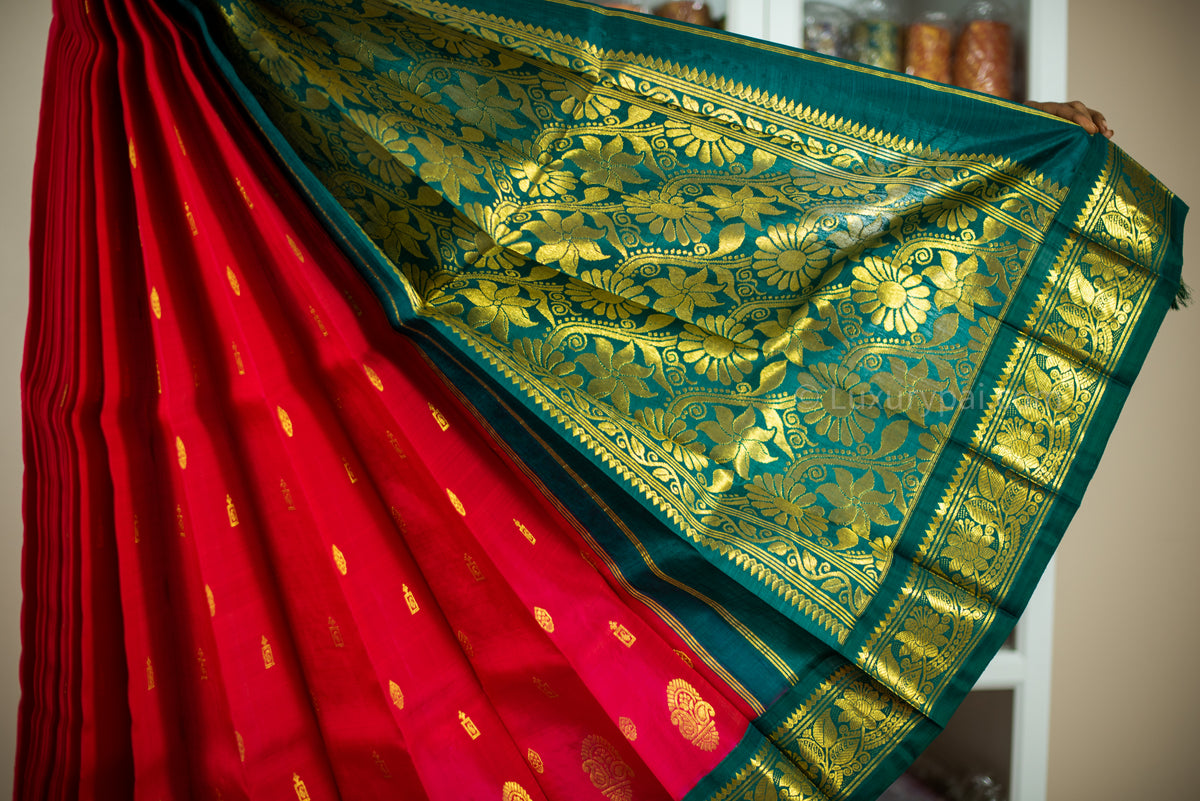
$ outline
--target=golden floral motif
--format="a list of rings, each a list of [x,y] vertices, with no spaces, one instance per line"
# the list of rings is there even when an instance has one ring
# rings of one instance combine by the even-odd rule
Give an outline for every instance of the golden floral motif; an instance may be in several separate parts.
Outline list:
[[[686,420],[663,410],[657,409],[638,409],[635,413],[635,418],[640,425],[671,458],[681,463],[686,470],[700,469],[708,464],[708,459],[704,452],[703,443],[699,441],[698,434]]]
[[[638,222],[644,224],[652,235],[684,246],[698,241],[711,230],[712,213],[702,207],[696,202],[668,190],[643,190],[627,196],[624,200],[626,210]]]
[[[581,750],[581,768],[588,775],[591,782],[604,796],[612,801],[633,801],[632,783],[635,773],[621,757],[615,746],[599,735],[589,735],[583,739]]]
[[[1004,420],[997,435],[994,450],[997,456],[1005,462],[1020,470],[1032,472],[1038,468],[1040,461],[1047,453],[1044,437],[1032,424],[1019,418],[1009,418]]]
[[[468,658],[474,659],[475,655],[475,651],[468,635],[460,629],[456,633],[456,637],[462,649]]]
[[[775,474],[758,474],[747,488],[747,494],[753,506],[768,519],[808,537],[816,537],[823,534],[828,524],[825,514],[821,507],[816,505],[816,495],[808,491],[806,484],[791,476]]]
[[[638,735],[637,728],[633,721],[629,717],[621,716],[618,721],[618,727],[627,740],[631,742],[636,740]]]
[[[1121,280],[1129,275],[1129,265],[1124,259],[1105,247],[1087,242],[1085,246],[1084,254],[1080,259],[1082,263],[1088,265],[1092,277],[1108,282]]]
[[[942,412],[951,407],[945,401],[949,380],[938,381],[930,378],[929,362],[923,359],[912,365],[897,357],[888,357],[888,363],[891,373],[879,372],[871,379],[885,394],[884,407],[890,415],[906,414],[913,422],[925,427],[925,411]]]
[[[234,30],[238,32],[251,58],[271,79],[280,84],[293,84],[299,80],[301,73],[300,69],[284,50],[277,45],[275,37],[268,27],[255,25],[248,20],[239,25],[235,25]],[[236,9],[234,13],[240,15],[240,9]]]
[[[539,754],[530,747],[527,751],[526,758],[532,770],[537,773],[540,774],[544,773],[545,766],[543,761]]]
[[[725,186],[715,185],[710,188],[711,194],[699,197],[700,201],[713,208],[718,218],[724,221],[737,218],[756,229],[760,229],[764,226],[760,215],[780,215],[784,211],[772,204],[769,199],[758,193],[754,186],[743,186],[735,192]]]
[[[752,363],[758,356],[759,341],[753,337],[753,330],[728,317],[709,315],[699,322],[685,324],[679,337],[678,350],[684,362],[692,365],[696,373],[704,376],[710,381],[719,381],[726,385],[742,381],[751,369]]]
[[[447,86],[443,90],[444,94],[460,107],[455,115],[461,120],[483,131],[490,136],[494,137],[498,135],[498,127],[513,129],[521,127],[511,112],[519,107],[519,102],[500,95],[500,82],[494,78],[480,85],[470,73],[462,72],[458,74],[460,85]]]
[[[349,120],[343,126],[348,135],[346,140],[348,148],[357,160],[382,181],[402,186],[410,180],[410,169],[416,166],[416,159],[408,150],[409,144],[397,128],[382,119],[358,110],[349,110]]]
[[[733,411],[724,406],[716,406],[715,410],[716,420],[704,420],[698,426],[715,444],[708,455],[714,460],[721,463],[731,462],[737,474],[743,478],[749,478],[751,461],[763,463],[774,462],[777,457],[771,456],[765,443],[771,439],[771,432],[756,425],[757,419],[754,408],[750,407],[735,417]]]
[[[854,279],[851,283],[853,300],[858,304],[863,314],[869,315],[873,325],[882,325],[885,330],[904,335],[916,332],[921,324],[925,323],[931,305],[928,299],[930,292],[928,287],[923,285],[921,276],[913,274],[911,267],[907,265],[898,266],[874,256],[867,256],[862,263],[853,268]]]
[[[978,272],[979,260],[975,254],[960,260],[956,254],[948,251],[940,251],[940,262],[926,269],[923,274],[938,288],[933,299],[938,310],[954,307],[958,313],[969,320],[975,321],[975,308],[979,306],[996,306],[999,302],[989,290],[997,282],[995,277],[982,275]]]
[[[447,496],[451,504],[460,516],[466,516],[466,511],[464,506],[455,493],[448,488],[446,490]]]
[[[874,430],[875,420],[879,415],[879,409],[867,383],[857,373],[842,365],[821,363],[812,366],[798,377],[800,387],[795,393],[797,410],[804,415],[803,420],[819,434],[833,442],[848,446],[862,442],[867,434]]]
[[[788,361],[799,366],[803,366],[805,351],[820,351],[829,350],[830,346],[826,344],[820,332],[829,328],[829,321],[817,318],[817,308],[812,304],[806,302],[793,309],[780,309],[776,314],[776,318],[765,321],[756,326],[756,330],[767,337],[762,349],[764,356],[769,357],[782,353]]]
[[[813,285],[829,262],[829,251],[815,231],[807,229],[795,223],[768,226],[764,235],[756,239],[757,250],[754,256],[753,267],[759,276],[782,292],[796,292]]]
[[[443,50],[452,55],[460,55],[469,60],[476,60],[492,51],[490,46],[477,36],[462,32],[443,25],[420,20],[414,17],[406,20],[406,28],[433,46],[436,50]]]
[[[581,271],[578,280],[567,285],[563,293],[582,308],[610,320],[625,319],[640,312],[649,304],[649,300],[633,277],[615,272],[597,269]]]
[[[997,538],[984,527],[968,520],[958,519],[949,534],[941,555],[949,558],[949,570],[970,578],[980,575],[988,570],[992,559],[996,557],[998,552],[994,547]]]
[[[336,621],[332,616],[328,616],[327,621],[327,627],[330,633],[331,640],[334,647],[339,648],[344,647],[344,641],[340,627]]]
[[[238,279],[231,266],[227,265],[226,268],[226,274],[227,280],[232,290],[236,296],[240,296],[241,294],[240,284]]]
[[[347,575],[348,566],[344,554],[336,544],[332,544],[331,549],[333,559],[338,570],[341,575]]]
[[[535,607],[534,610],[535,619],[539,625],[548,633],[553,633],[555,629],[553,620],[550,614],[544,609],[540,607]]]
[[[557,698],[558,695],[548,683],[537,676],[532,677],[532,682],[539,691],[548,698]]]
[[[289,246],[293,253],[300,262],[304,262],[305,260],[303,253],[298,245],[290,235],[285,235],[285,238]]]
[[[597,92],[595,84],[581,82],[564,77],[547,79],[543,86],[551,100],[559,104],[561,111],[577,120],[582,119],[593,121],[612,114],[620,105],[620,101]]]
[[[475,192],[483,192],[477,177],[485,169],[472,163],[467,152],[460,145],[448,143],[434,134],[430,133],[424,138],[415,136],[410,140],[424,160],[418,170],[419,177],[425,182],[438,186],[453,203],[459,204],[461,191],[465,189]]]
[[[386,438],[399,459],[406,459],[407,455],[403,449],[397,437],[389,430],[385,430],[385,434]]]
[[[557,198],[576,189],[578,178],[564,168],[564,160],[548,150],[537,151],[530,142],[524,142],[519,144],[504,160],[510,172],[516,180],[519,189],[533,198]]]
[[[154,671],[151,660],[148,656],[146,662],[146,674],[147,690],[154,690],[156,686]]]
[[[901,656],[910,655],[921,661],[928,661],[938,657],[949,643],[947,636],[951,625],[949,618],[931,609],[923,608],[917,610],[905,620],[903,630],[896,636],[901,646],[899,652]]]
[[[514,355],[525,362],[529,370],[542,378],[548,386],[565,386],[577,389],[583,385],[583,377],[575,373],[576,365],[574,361],[567,360],[561,349],[554,347],[539,339],[521,338],[512,343]]]
[[[292,437],[294,434],[294,430],[292,422],[289,415],[281,406],[277,406],[277,417],[284,432],[288,437]]]
[[[206,584],[205,587],[206,600],[211,616],[215,617],[216,610],[215,597],[210,586]]]
[[[924,212],[924,217],[933,222],[935,227],[946,229],[953,232],[966,229],[978,218],[979,212],[960,198],[952,197],[940,197],[928,205]]]
[[[539,218],[522,225],[522,230],[528,231],[541,243],[535,255],[537,261],[548,266],[554,266],[570,275],[577,275],[580,260],[591,261],[603,260],[606,256],[595,241],[603,237],[604,231],[588,226],[582,213],[577,211],[564,217],[556,211],[545,210]]]
[[[745,151],[745,145],[736,139],[725,136],[721,131],[713,131],[699,125],[686,122],[668,121],[665,126],[665,134],[677,150],[681,149],[688,158],[698,158],[701,163],[708,164],[719,167],[732,162]]]
[[[531,243],[522,240],[521,230],[510,227],[507,216],[503,216],[492,207],[472,202],[464,207],[464,213],[473,226],[462,224],[455,227],[456,241],[464,263],[474,269],[507,272],[515,270],[524,263],[531,250]]]
[[[420,611],[420,607],[414,594],[406,584],[402,584],[402,594],[405,600],[408,611],[413,615]]]
[[[681,678],[672,680],[667,687],[667,704],[670,715],[670,722],[679,729],[681,735],[702,751],[711,751],[716,749],[719,739],[719,734],[714,720],[715,708],[704,700],[690,683]]]
[[[887,719],[890,704],[877,689],[865,683],[857,682],[846,689],[843,695],[834,702],[837,707],[842,710],[841,720],[851,731],[860,732],[876,729]]]
[[[363,369],[365,374],[370,382],[378,391],[382,392],[384,388],[382,381],[374,369],[372,369],[369,365],[363,364]]]
[[[347,209],[367,234],[377,241],[382,242],[385,249],[394,254],[404,254],[410,258],[419,257],[424,253],[424,246],[428,239],[427,235],[413,227],[415,216],[411,209],[390,205],[378,196],[373,198],[365,198]],[[415,204],[422,205],[433,198],[419,192]],[[361,309],[352,301],[351,306],[356,309],[356,316],[361,316]]]
[[[244,763],[245,761],[245,745],[243,737],[239,732],[235,731],[234,733],[240,761]]]
[[[502,785],[502,801],[533,801],[528,792],[517,782],[507,781]]]
[[[632,342],[615,352],[612,343],[605,338],[596,338],[595,343],[595,352],[580,354],[578,361],[594,378],[587,384],[587,393],[598,399],[609,397],[616,408],[625,413],[629,412],[631,395],[644,398],[652,397],[655,393],[650,390],[644,380],[653,373],[652,368],[637,364],[635,346]]]
[[[677,318],[686,322],[692,322],[697,308],[719,307],[720,303],[716,296],[722,286],[708,282],[709,269],[705,268],[692,271],[686,271],[674,265],[668,265],[667,276],[649,280],[645,285],[661,296],[661,300],[652,304],[656,310],[670,313]]]
[[[403,693],[397,683],[393,680],[389,680],[388,686],[389,688],[389,696],[394,706],[399,710],[403,710],[405,701]]]
[[[476,328],[488,326],[492,336],[499,342],[508,342],[511,326],[527,328],[535,325],[526,309],[535,305],[536,301],[522,296],[522,289],[518,286],[502,286],[492,281],[480,280],[475,286],[460,290],[457,295],[470,303],[467,319],[468,324]]]
[[[876,188],[872,183],[856,180],[844,173],[822,172],[796,167],[788,171],[793,184],[804,191],[814,193],[819,196],[858,198]]]
[[[442,102],[441,93],[436,90],[420,75],[409,72],[398,72],[390,70],[385,73],[388,81],[378,88],[383,89],[394,108],[401,110],[435,126],[444,127],[451,124],[451,115]]]
[[[645,183],[648,179],[640,174],[636,167],[642,162],[643,156],[631,153],[623,152],[626,140],[618,136],[605,143],[595,136],[583,135],[577,138],[582,147],[569,150],[564,154],[564,158],[574,162],[583,170],[582,179],[586,184],[603,187],[616,192],[623,192],[626,184]]]
[[[733,221],[736,216],[740,222],[760,230],[765,219],[768,224],[772,221],[767,216],[774,213],[767,208],[776,209],[789,204],[798,196],[793,187],[800,187],[802,191],[818,196],[836,197],[848,194],[867,192],[879,198],[878,204],[882,207],[880,219],[896,220],[894,213],[901,204],[911,205],[922,202],[923,197],[928,194],[924,187],[929,186],[929,180],[941,180],[942,176],[932,176],[926,168],[905,160],[911,152],[907,144],[897,148],[893,142],[876,139],[871,140],[869,156],[867,146],[856,150],[844,143],[860,138],[858,130],[846,127],[841,120],[826,121],[824,117],[798,119],[789,116],[792,111],[782,114],[755,99],[746,101],[748,105],[756,108],[755,112],[762,122],[785,127],[784,133],[790,137],[798,133],[804,137],[798,141],[804,144],[804,169],[797,168],[785,176],[784,171],[792,165],[784,164],[781,170],[759,176],[757,170],[759,164],[757,151],[755,155],[755,180],[752,186],[739,188],[737,195],[723,187],[699,187],[695,196],[702,205],[722,220]],[[945,265],[924,268],[924,276],[929,277],[925,287],[915,287],[925,289],[924,297],[919,297],[908,291],[915,288],[901,286],[905,291],[905,303],[898,309],[883,308],[880,298],[883,294],[876,286],[874,293],[882,307],[869,312],[865,307],[870,301],[857,298],[851,301],[847,294],[861,295],[871,290],[860,287],[846,287],[847,280],[832,288],[846,299],[831,306],[826,299],[814,297],[813,306],[808,315],[794,315],[789,319],[773,319],[776,314],[775,309],[770,309],[767,319],[777,326],[777,330],[762,329],[763,317],[744,315],[736,317],[748,326],[761,326],[755,330],[761,337],[768,339],[764,349],[773,349],[769,355],[784,354],[790,363],[804,367],[804,360],[813,361],[808,354],[816,351],[826,344],[826,339],[831,344],[836,338],[850,349],[860,345],[855,340],[869,336],[875,337],[881,332],[869,332],[865,337],[856,320],[852,320],[854,305],[858,305],[864,315],[879,316],[878,325],[886,329],[885,320],[890,319],[893,323],[892,331],[900,332],[897,323],[903,323],[906,334],[914,333],[917,322],[916,318],[921,310],[919,301],[925,300],[927,312],[932,303],[951,317],[961,316],[964,320],[974,319],[967,310],[967,301],[973,290],[980,289],[981,283],[971,284],[968,273],[980,276],[984,271],[982,260],[968,269],[970,254],[966,251],[957,251],[956,260],[952,270]],[[576,120],[583,122],[590,118],[592,124],[585,129],[590,132],[582,136],[568,130],[571,120],[567,119],[568,129],[554,145],[555,151],[562,154],[562,163],[566,165],[573,164],[579,166],[584,174],[579,180],[591,189],[603,189],[607,191],[625,192],[630,185],[642,183],[655,173],[661,178],[660,170],[669,170],[687,167],[664,159],[660,162],[655,159],[663,137],[656,141],[650,136],[644,136],[644,132],[654,126],[662,130],[661,124],[656,117],[652,123],[640,125],[647,117],[634,115],[641,113],[642,109],[628,104],[623,96],[618,96],[602,83],[581,79],[573,88],[577,90],[568,112],[564,104],[562,109],[568,118],[574,115]],[[697,285],[703,285],[693,293],[675,293],[670,300],[665,293],[660,293],[662,300],[655,299],[654,305],[657,310],[670,312],[682,320],[690,322],[697,309],[712,308],[705,303],[711,298],[713,307],[722,304],[729,304],[712,313],[731,315],[729,309],[737,308],[743,300],[734,296],[740,285],[730,275],[728,280],[718,272],[717,259],[691,258],[696,254],[688,254],[688,262],[680,262],[679,272]],[[971,189],[972,183],[981,173],[992,169],[992,162],[974,157],[954,157],[952,167],[947,168],[948,178],[956,181],[955,197],[936,197],[925,199],[923,208],[917,209],[920,214],[930,209],[935,214],[942,214],[955,205],[966,207],[962,213],[951,212],[953,219],[947,217],[947,223],[961,227],[978,219],[981,214],[985,216],[985,221],[979,228],[987,235],[987,215],[1004,216],[1005,209],[994,203],[981,192]],[[858,519],[858,528],[862,528],[865,522],[871,518],[863,515],[862,509],[873,509],[871,499],[867,493],[873,492],[883,495],[896,488],[890,482],[900,477],[898,472],[895,477],[888,471],[874,472],[867,463],[872,460],[866,449],[875,446],[866,438],[856,441],[852,434],[848,445],[842,443],[841,431],[837,431],[836,446],[853,449],[856,454],[847,454],[857,460],[853,465],[849,465],[851,481],[847,482],[838,481],[832,484],[849,502],[849,495],[854,495],[857,490],[865,490],[857,496],[864,502],[856,506],[852,503],[844,507],[838,507],[852,520]],[[786,451],[786,443],[791,442],[796,448],[805,447],[809,444],[806,439],[801,446],[798,441],[810,433],[802,428],[795,428],[792,421],[796,416],[790,409],[779,412],[784,421],[779,422],[768,415],[770,399],[757,397],[743,405],[736,402],[720,400],[716,404],[724,403],[733,408],[731,412],[727,410],[730,421],[735,420],[745,410],[753,410],[750,425],[757,427],[761,425],[762,430],[775,437],[773,441],[767,437],[762,440],[765,455],[773,452],[765,449],[775,445]],[[913,220],[917,230],[916,235],[910,236],[908,230],[899,225],[888,225],[881,229],[890,232],[882,240],[868,236],[865,228],[860,232],[852,232],[851,239],[858,237],[858,242],[842,241],[836,238],[840,231],[831,233],[828,238],[829,242],[837,245],[837,258],[846,258],[850,265],[854,265],[866,247],[879,248],[874,255],[887,258],[892,245],[892,233],[908,253],[915,253],[924,243],[920,242],[925,230],[918,221]],[[922,388],[922,382],[935,380],[942,381],[956,375],[961,379],[972,365],[956,359],[949,359],[949,364],[937,361],[932,355],[928,374],[923,377],[914,368],[903,374],[895,370],[882,374],[879,384],[880,391],[886,393],[888,401],[897,402],[901,394],[919,392]],[[613,58],[632,77],[621,76],[622,82],[628,81],[631,89],[636,81],[645,81],[645,91],[660,94],[665,97],[677,97],[661,78],[661,74],[664,70],[669,72],[676,69],[675,65],[650,66],[635,60],[627,60],[625,54],[607,53],[602,52],[602,58]],[[1032,225],[1052,214],[1057,208],[1057,201],[1061,201],[1064,192],[1047,183],[1041,176],[1030,174],[1027,182],[1038,192],[1046,193],[1047,201],[1021,201],[1020,214],[1010,209],[1006,219],[1023,220]],[[615,228],[609,227],[615,217],[607,217],[605,212],[592,213],[588,210],[586,218],[580,222],[586,226],[594,226],[596,230],[605,229],[608,236],[606,242],[611,243],[614,249],[621,250],[623,244],[635,259],[644,256],[631,243],[633,239],[627,239],[621,227],[625,224],[618,220]],[[1098,215],[1109,214],[1111,219],[1097,222],[1108,233],[1126,235],[1131,228],[1142,223],[1135,216],[1122,214],[1122,209],[1108,199],[1109,195],[1101,196],[1097,195]],[[561,41],[556,43],[539,35],[535,44],[532,38],[524,39],[518,34],[518,45],[528,44],[530,48],[536,47],[544,48],[552,62],[564,65],[571,63],[569,59],[585,55],[583,51],[578,50],[578,42]],[[938,426],[933,426],[933,432],[913,432],[914,438],[919,440],[920,448],[914,470],[927,473],[941,449],[941,444],[946,438],[937,434]],[[977,367],[979,354],[987,352],[995,331],[994,324],[990,329],[988,318],[981,314],[976,323],[970,327],[969,357]],[[556,349],[548,348],[546,353],[556,355],[560,360],[552,367],[559,372],[565,371],[556,384],[547,379],[544,383],[555,391],[569,390],[573,387],[567,378],[579,379],[579,388],[585,379],[582,370],[573,373],[574,364],[571,360],[575,357],[563,357]],[[544,98],[560,87],[549,87],[544,84],[530,91],[529,95],[539,115],[550,115],[546,119],[564,119]],[[720,123],[715,121],[725,114],[725,109],[718,109],[715,116],[688,118],[687,122],[672,123],[671,134],[691,135],[693,123],[699,128],[706,126],[717,127]],[[443,100],[433,87],[425,85],[419,94],[422,111],[417,111],[417,95],[413,98],[414,112],[417,118],[433,109],[440,109],[437,103]],[[731,508],[750,508],[753,503],[749,496],[751,482],[746,481],[728,494],[716,499],[717,503],[736,502],[741,506]],[[426,30],[422,34],[428,41],[440,36],[439,41],[445,40],[445,45],[458,53],[463,47],[470,48],[471,37],[460,37],[444,33],[436,35]],[[672,272],[672,265],[665,264],[666,259],[661,259],[643,268],[643,275],[656,277],[664,284],[671,283],[667,276]],[[701,150],[705,147],[706,138],[702,135],[685,142],[681,140],[678,145],[672,144],[679,153],[688,147],[696,148],[695,160],[699,160]],[[682,412],[679,406],[668,406],[664,403],[659,406],[663,409],[670,408],[684,415],[679,418],[691,424],[692,433],[699,430],[698,423],[706,418],[698,414],[692,419],[692,409]],[[570,209],[560,205],[558,213],[565,215],[583,205],[596,202],[596,198],[604,199],[604,194],[585,195],[581,198],[574,199],[575,206]],[[890,545],[883,545],[888,538],[876,535],[870,542],[872,553],[881,558],[890,553]],[[629,108],[630,131],[615,131],[624,117],[614,116],[612,120],[603,120],[604,129],[594,123],[606,116],[623,114]],[[802,328],[795,329],[798,335],[784,336],[793,324],[804,322],[805,317],[811,318],[809,325],[822,325],[821,330],[816,332]],[[488,34],[502,29],[494,22],[486,20],[482,17],[470,16],[471,24],[477,23]],[[594,98],[604,97],[609,95],[613,103],[612,109],[593,107],[590,116],[586,105]],[[451,73],[445,78],[437,78],[434,72],[422,72],[423,76],[428,74],[430,83],[441,79],[447,86],[461,81],[460,73]],[[739,268],[737,280],[741,281],[743,272],[754,269],[748,265],[753,252],[748,247],[735,257],[743,260],[745,267]],[[919,422],[920,417],[928,418],[929,407],[913,415],[911,406],[901,412],[908,415],[907,420],[897,421],[906,424]],[[878,368],[869,361],[865,367],[861,362],[853,362],[853,368],[862,376],[873,378],[870,373]],[[989,298],[993,293],[998,300],[1007,290],[1005,280],[1000,280],[1000,288],[993,285],[986,287]],[[555,342],[551,333],[538,331],[524,341]],[[488,71],[472,71],[476,86],[481,86],[492,77]],[[694,92],[703,104],[716,94],[698,86]],[[676,432],[672,431],[675,421],[669,421],[662,424],[663,433],[670,435],[664,439],[676,439]],[[903,510],[904,499],[896,495],[893,507],[886,504],[873,504],[881,508]],[[996,269],[997,265],[989,263],[990,275],[982,280],[983,284],[990,281],[992,276],[1003,277],[1003,273]],[[772,573],[768,564],[763,580],[767,582],[780,581],[781,575]],[[686,442],[677,438],[675,451],[686,455],[689,451],[677,446],[695,443],[697,439],[690,439]],[[516,97],[518,89],[501,86],[498,95]],[[723,507],[717,511],[723,524],[731,521],[727,508]],[[682,514],[695,510],[695,504],[689,510],[681,507],[682,502],[667,498],[666,503],[674,503]],[[673,382],[685,371],[676,370],[674,375],[668,367],[665,378]],[[567,103],[569,93],[563,93],[553,100],[554,106]],[[709,170],[715,177],[700,180],[728,180],[720,170]],[[508,182],[508,176],[501,174],[497,177],[488,172],[487,181],[495,178],[499,182]],[[714,404],[710,402],[705,410],[710,421],[719,414],[711,410]],[[889,391],[885,384],[890,380],[889,375],[896,380],[895,392]],[[652,458],[661,458],[670,448],[665,444]],[[562,90],[566,90],[567,70],[553,77],[564,80]],[[689,390],[698,382],[684,381],[680,389]],[[620,459],[624,456],[622,463],[628,464],[631,457],[627,454],[618,454],[616,458]],[[715,152],[728,163],[729,156],[718,148]],[[969,307],[989,305],[977,298]],[[424,57],[425,52],[421,43],[408,46],[420,48],[420,56]],[[1042,443],[1049,444],[1045,437],[1049,432],[1037,428],[1042,434]],[[1087,341],[1087,334],[1077,336],[1074,342]],[[612,443],[600,441],[599,447],[610,446],[606,452],[610,452]],[[674,310],[670,307],[675,297],[681,301]],[[1024,182],[1027,176],[1018,169],[1017,177]],[[945,248],[934,246],[928,250],[939,253]],[[729,127],[730,136],[738,136],[737,129]],[[740,554],[735,549],[730,552],[732,558],[739,558]],[[760,120],[750,120],[752,129],[757,130],[753,125],[760,125]],[[843,217],[843,221],[848,229],[853,227],[847,218]],[[481,51],[489,49],[485,42],[478,45]],[[438,233],[439,246],[445,242],[443,235]],[[613,346],[612,350],[619,351],[624,342]],[[714,499],[708,495],[702,503],[711,503]],[[855,274],[854,279],[864,284],[868,283]],[[804,588],[796,588],[800,595],[804,596],[806,592]],[[949,347],[940,347],[940,352],[949,352]],[[504,169],[498,165],[492,165],[491,170]],[[883,180],[896,181],[896,184],[884,184]],[[843,524],[845,529],[852,530],[853,525]],[[708,151],[710,158],[714,158],[712,147]],[[541,380],[538,370],[531,370],[537,377]],[[590,405],[591,399],[585,398],[581,401]],[[519,183],[520,177],[513,177],[513,183]],[[1009,280],[1016,273],[1010,268]],[[643,361],[646,357],[638,352],[638,358]],[[944,567],[947,561],[941,560],[937,563]],[[894,169],[898,165],[909,172]],[[1117,271],[1113,268],[1112,274],[1115,281]],[[682,98],[685,105],[692,98]],[[595,135],[595,131],[604,131],[599,137]],[[821,161],[821,166],[813,167],[816,161]],[[507,77],[501,74],[500,81],[506,81]],[[757,283],[766,284],[766,279],[760,279]],[[911,475],[902,476],[906,483]],[[884,486],[880,487],[879,478],[884,480]],[[746,461],[751,468],[759,466]],[[669,393],[670,389],[663,385],[663,390]],[[825,606],[819,614],[826,615]],[[936,204],[941,204],[942,208],[932,208]],[[584,393],[575,393],[573,397],[579,397]],[[867,482],[867,472],[873,475]],[[676,114],[677,121],[685,118]],[[819,607],[823,601],[815,599]],[[590,51],[586,55],[591,57],[595,54]],[[519,84],[515,82],[508,86],[515,87]],[[370,170],[362,169],[362,173],[367,174]],[[843,143],[834,146],[834,140]],[[542,311],[548,317],[551,311]],[[713,482],[712,486],[718,486],[720,482]],[[438,130],[450,130],[447,126]],[[789,375],[794,375],[796,371],[789,371]],[[641,130],[633,131],[635,125]],[[1103,287],[1095,286],[1097,292]],[[643,487],[644,491],[655,489]],[[852,511],[853,506],[861,511]],[[936,377],[933,371],[936,366],[937,372]],[[827,491],[833,495],[833,488]],[[742,137],[742,141],[749,142],[746,138]],[[481,184],[486,178],[480,177]],[[596,240],[597,245],[605,244]],[[537,397],[540,402],[545,397]],[[722,469],[722,473],[732,472]],[[942,203],[943,199],[952,202]],[[503,70],[497,70],[499,76]],[[550,166],[549,162],[541,166]],[[862,175],[853,175],[858,171]],[[898,186],[901,193],[895,191]],[[1027,422],[1036,425],[1033,420]],[[668,134],[667,141],[672,141]],[[479,249],[480,254],[486,249]],[[643,411],[644,406],[636,411]],[[1009,196],[1017,194],[1012,191]],[[717,202],[709,201],[709,197]],[[789,180],[794,186],[788,185]]]
[[[847,528],[863,538],[869,534],[871,522],[881,525],[891,525],[897,522],[891,519],[887,508],[894,498],[894,493],[875,490],[876,472],[869,469],[856,479],[851,471],[837,466],[834,470],[835,481],[821,485],[817,490],[833,506],[828,514],[830,521]]]
[[[390,509],[390,514],[397,528],[402,533],[406,533],[408,529],[407,522],[395,505],[389,507]]]
[[[162,314],[162,305],[156,287],[152,287],[150,294],[150,304],[155,317],[161,320]]]

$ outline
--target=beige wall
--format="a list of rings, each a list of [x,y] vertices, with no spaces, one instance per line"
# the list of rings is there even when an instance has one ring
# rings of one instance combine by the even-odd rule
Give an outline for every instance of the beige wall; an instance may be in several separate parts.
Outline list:
[[[1051,801],[1200,798],[1195,751],[1200,741],[1196,720],[1200,713],[1200,572],[1200,526],[1191,504],[1200,498],[1200,301],[1190,309],[1169,314],[1119,422],[1099,470],[1060,551],[1056,608],[1049,781]],[[1194,207],[1185,236],[1185,278],[1200,291],[1200,16],[1194,0],[1070,0],[1069,94],[1105,111],[1120,144]]]
[[[0,0],[0,643],[10,644],[0,648],[0,795],[7,795],[12,784],[19,687],[18,683],[21,537],[21,464],[19,376],[27,304],[29,217],[33,157],[46,38],[50,19],[50,0]]]
[[[1195,611],[1200,608],[1200,532],[1189,504],[1200,494],[1195,465],[1200,449],[1200,304],[1188,312],[1170,314],[1117,428],[1106,457],[1062,549],[1059,564],[1050,766],[1050,801],[1196,798],[1193,751],[1198,740],[1194,720],[1200,712],[1200,636]],[[1070,21],[1070,94],[1105,110],[1121,144],[1186,199],[1200,205],[1200,104],[1200,13],[1191,0],[1073,0]],[[0,422],[0,642],[14,644],[0,651],[0,795],[11,785],[17,699],[20,525],[20,455],[18,377],[25,312],[29,190],[43,48],[49,16],[49,0],[0,0],[0,110]],[[1189,225],[1187,259],[1199,290],[1200,230],[1195,220]]]

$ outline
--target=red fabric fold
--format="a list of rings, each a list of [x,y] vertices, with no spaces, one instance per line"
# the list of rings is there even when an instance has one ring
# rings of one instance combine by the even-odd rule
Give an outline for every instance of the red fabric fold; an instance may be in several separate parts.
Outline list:
[[[34,267],[24,383],[27,470],[23,690],[16,798],[586,798],[680,798],[738,743],[751,714],[721,682],[680,660],[673,634],[597,569],[578,528],[516,463],[415,345],[389,328],[384,314],[211,71],[186,31],[153,4],[113,2],[89,8],[60,2],[48,66],[35,194]],[[682,687],[712,709],[715,735],[681,732],[667,698]]]

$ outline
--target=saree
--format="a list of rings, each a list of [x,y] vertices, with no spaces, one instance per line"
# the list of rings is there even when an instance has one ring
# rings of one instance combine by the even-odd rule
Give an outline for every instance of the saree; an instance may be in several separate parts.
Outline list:
[[[1077,506],[1159,324],[1178,291],[1184,204],[1113,144],[1034,110],[901,75],[577,2],[60,0],[52,31],[35,180],[30,319],[24,372],[26,491],[22,681],[17,798],[168,798],[873,799],[940,730],[1012,628]]]

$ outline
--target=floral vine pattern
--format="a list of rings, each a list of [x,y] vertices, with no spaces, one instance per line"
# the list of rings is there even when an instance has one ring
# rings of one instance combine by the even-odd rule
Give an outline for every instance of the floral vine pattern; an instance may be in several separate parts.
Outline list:
[[[762,584],[781,608],[831,642],[844,643],[890,569],[897,536],[964,406],[972,405],[975,378],[1017,287],[1068,191],[1002,156],[945,153],[694,71],[446,3],[419,1],[400,9],[376,3],[282,2],[268,10],[243,0],[220,0],[265,109],[304,159],[392,264],[381,284],[401,287],[410,313],[443,325],[585,451],[589,451],[722,568]],[[1037,496],[1020,482],[1048,471],[1075,429],[1056,421],[1090,396],[1048,352],[1023,373],[1026,401],[987,435],[1007,471],[980,473],[981,500],[930,541],[930,568],[978,594],[1000,587],[1023,551],[1004,546],[996,520],[1028,521],[1037,516]],[[1110,254],[1152,250],[1129,203],[1114,199],[1102,217],[1114,243],[1083,256],[1090,273],[1074,280],[1051,335],[1084,360],[1117,347],[1113,335],[1146,277]]]

